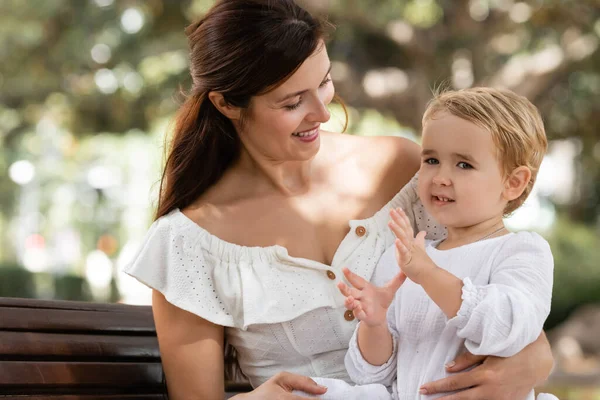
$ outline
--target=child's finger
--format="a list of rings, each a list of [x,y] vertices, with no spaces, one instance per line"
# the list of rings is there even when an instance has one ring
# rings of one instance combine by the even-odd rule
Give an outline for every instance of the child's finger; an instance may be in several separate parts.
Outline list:
[[[359,298],[359,300],[362,296],[362,294],[360,290],[347,286],[345,283],[341,282],[340,281],[337,285],[337,286],[341,293],[346,297],[352,297]]]
[[[342,270],[346,278],[354,287],[361,290],[369,283],[366,281],[361,277],[357,275],[352,272],[347,268],[343,267]]]
[[[343,282],[339,282],[337,285],[338,288],[342,294],[343,295],[347,297],[350,296],[350,288]]]
[[[396,250],[397,248],[398,252],[403,256],[406,256],[409,251],[408,248],[404,242],[400,239],[396,239],[395,242]]]
[[[394,294],[401,286],[407,278],[407,276],[401,271],[400,273],[396,274],[396,276],[386,284],[386,288],[392,292]]]
[[[399,248],[400,245],[401,247],[401,243],[399,244],[398,245],[399,239],[395,239],[397,240],[394,243],[394,244],[396,248],[395,250],[396,260],[399,266],[403,265],[404,263],[404,258],[402,253]]]
[[[412,238],[414,236],[411,222],[404,210],[400,208],[399,211],[399,215],[405,229],[409,234]]]
[[[420,231],[417,235],[415,239],[415,244],[420,247],[424,249],[425,245],[425,239],[427,232],[425,231]]]
[[[361,305],[358,305],[353,311],[355,317],[362,321],[363,319],[364,321],[367,317],[367,316],[363,309]]]
[[[393,217],[393,223],[399,227],[398,230],[402,232],[402,236],[395,233],[397,237],[404,237],[408,240],[413,240],[414,236],[412,228],[409,221],[404,213],[400,215],[397,211]]]
[[[392,219],[392,221],[398,225],[400,229],[405,230],[406,228],[404,219],[401,216],[401,209],[393,209],[390,213],[390,215]]]
[[[350,309],[355,307],[354,306],[355,299],[351,296],[347,297],[346,297],[344,302],[346,307],[346,308]]]
[[[394,221],[390,221],[389,223],[388,221],[388,226],[392,231],[397,238],[402,238],[407,236],[405,231],[396,223]]]
[[[408,235],[405,231],[402,236],[397,237],[404,245],[405,246],[410,249],[412,247],[414,240],[413,236],[412,235]]]
[[[405,229],[407,229],[411,228],[411,224],[405,212],[402,208],[397,208],[396,211],[396,218],[399,224]]]
[[[396,247],[398,255],[399,255],[399,264],[403,265],[407,264],[410,258],[410,251],[398,238],[395,242]]]

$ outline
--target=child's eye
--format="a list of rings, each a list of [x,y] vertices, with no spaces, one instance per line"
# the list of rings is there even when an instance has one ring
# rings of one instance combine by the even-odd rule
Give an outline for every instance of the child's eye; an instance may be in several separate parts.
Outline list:
[[[291,105],[287,105],[284,107],[288,110],[294,110],[298,108],[301,104],[302,103],[302,99],[301,99],[296,103]]]
[[[424,160],[424,163],[427,164],[431,165],[435,165],[439,164],[439,161],[437,159],[433,158],[428,158]]]
[[[459,162],[457,165],[459,168],[464,169],[473,169],[472,165],[468,164],[470,163],[463,162]]]

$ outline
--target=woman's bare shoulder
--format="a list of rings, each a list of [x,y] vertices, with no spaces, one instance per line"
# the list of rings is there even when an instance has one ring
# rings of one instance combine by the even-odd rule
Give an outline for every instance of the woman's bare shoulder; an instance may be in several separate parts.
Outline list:
[[[344,155],[352,157],[373,179],[380,180],[383,188],[395,194],[410,180],[418,170],[420,165],[420,146],[410,139],[394,136],[362,136],[346,134],[331,135],[330,140],[336,141],[332,147],[337,149]]]
[[[332,134],[326,137],[324,153],[327,157],[333,168],[342,168],[346,171],[352,171],[365,179],[373,185],[369,190],[375,203],[385,204],[401,190],[419,170],[421,149],[419,145],[411,140],[396,136],[361,136],[346,134]]]
[[[204,229],[215,234],[214,230],[220,226],[223,220],[224,215],[223,198],[223,192],[213,187],[203,194],[195,201],[181,210],[182,213],[189,219]]]

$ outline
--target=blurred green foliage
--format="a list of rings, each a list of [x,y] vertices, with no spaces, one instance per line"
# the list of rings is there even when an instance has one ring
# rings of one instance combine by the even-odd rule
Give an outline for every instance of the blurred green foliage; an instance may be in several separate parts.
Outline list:
[[[575,309],[579,306],[588,303],[600,303],[600,243],[597,233],[584,225],[574,223],[565,218],[559,218],[548,238],[553,254],[555,262],[554,284],[551,314],[547,320],[545,326],[548,330],[561,322]]]
[[[576,158],[576,195],[570,203],[560,205],[560,218],[550,238],[556,261],[556,278],[553,310],[546,326],[554,326],[579,304],[599,300],[600,270],[598,219],[600,212],[600,134],[596,117],[600,112],[600,9],[597,0],[542,0],[519,2],[504,0],[408,0],[390,1],[362,0],[298,0],[308,8],[336,24],[328,45],[337,91],[351,108],[353,133],[382,134],[414,132],[418,136],[421,115],[433,88],[446,81],[451,85],[504,85],[530,98],[541,109],[550,139],[572,139],[580,145]],[[17,160],[32,160],[38,169],[40,233],[48,237],[54,231],[52,202],[68,188],[75,193],[68,206],[82,237],[83,255],[95,248],[99,237],[109,231],[122,245],[129,232],[121,216],[132,195],[124,189],[140,182],[140,174],[134,171],[133,154],[145,155],[159,148],[165,120],[177,109],[179,91],[188,87],[186,26],[210,8],[212,0],[152,1],[69,0],[31,1],[7,0],[0,2],[0,206],[0,261],[16,259],[8,229],[22,204],[20,188],[8,178],[8,167]],[[52,293],[63,298],[90,298],[89,289],[75,277],[65,276],[54,281],[13,268],[0,268],[0,296]],[[106,189],[92,188],[86,180],[90,168],[106,164],[121,172],[120,185]],[[159,167],[154,157],[135,161],[157,180]],[[385,86],[374,92],[380,77],[388,79]],[[72,266],[76,276],[82,276],[81,264]],[[111,299],[118,296],[113,284]]]
[[[63,274],[57,275],[46,273],[33,273],[18,265],[12,265],[0,265],[0,297],[39,298],[47,298],[64,300],[90,301],[94,300],[88,284],[83,277],[71,274]]]

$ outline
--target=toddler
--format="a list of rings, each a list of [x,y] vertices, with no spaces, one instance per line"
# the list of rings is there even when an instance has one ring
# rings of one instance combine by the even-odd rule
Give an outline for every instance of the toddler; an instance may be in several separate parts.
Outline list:
[[[428,396],[422,384],[449,376],[443,367],[466,349],[474,354],[504,357],[512,356],[537,339],[550,310],[553,270],[553,259],[548,243],[538,234],[530,232],[509,233],[505,228],[503,218],[518,208],[530,193],[547,146],[543,124],[538,111],[528,100],[509,91],[486,88],[472,88],[438,94],[430,103],[423,117],[422,162],[418,175],[417,194],[426,211],[438,222],[447,227],[447,238],[436,241],[425,240],[425,231],[414,236],[410,220],[402,209],[392,209],[390,227],[397,239],[382,257],[370,282],[345,269],[344,274],[351,287],[340,282],[339,289],[346,298],[345,305],[360,321],[351,340],[345,363],[350,377],[358,386],[352,386],[340,380],[316,378],[317,382],[329,388],[323,399],[428,399],[442,396]],[[542,394],[537,399],[556,397]],[[527,399],[534,399],[533,391]]]

